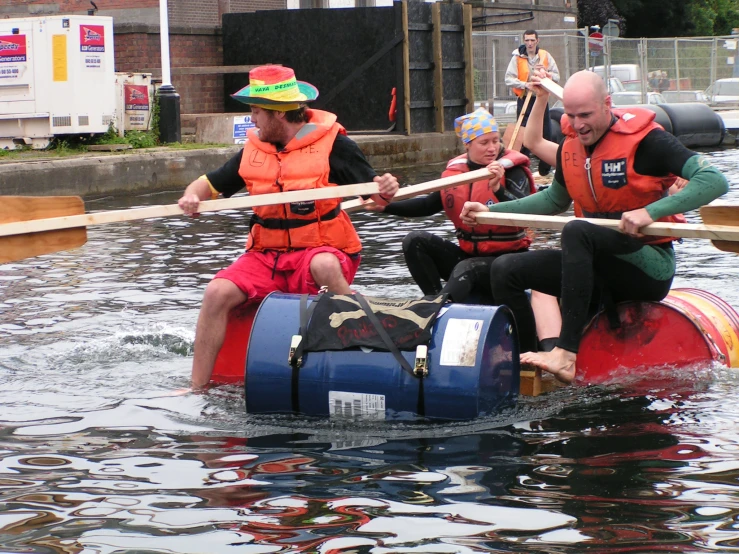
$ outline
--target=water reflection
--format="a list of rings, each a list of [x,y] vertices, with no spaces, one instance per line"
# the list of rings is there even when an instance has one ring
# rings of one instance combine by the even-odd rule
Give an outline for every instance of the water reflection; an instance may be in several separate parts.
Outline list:
[[[180,393],[188,384],[194,325],[205,283],[244,249],[245,217],[236,211],[189,219],[167,218],[93,228],[84,248],[0,266],[0,546],[7,552],[115,553],[122,552],[466,552],[657,552],[737,551],[739,460],[737,374],[722,367],[693,368],[644,390],[624,380],[600,387],[561,389],[492,417],[449,425],[316,420],[283,416],[246,416],[239,387],[221,387],[201,396]],[[410,230],[426,228],[450,238],[452,228],[442,215],[413,221],[360,213],[352,216],[366,247],[356,286],[363,293],[399,297],[419,295],[401,258],[400,239]],[[675,285],[706,289],[739,307],[736,258],[698,241],[687,241],[678,247],[679,273]],[[174,202],[180,193],[88,202],[88,208],[101,210]],[[710,154],[732,182],[731,200],[737,201],[736,150]],[[437,178],[440,167],[401,178],[414,182]],[[557,243],[557,233],[537,232],[537,248]]]

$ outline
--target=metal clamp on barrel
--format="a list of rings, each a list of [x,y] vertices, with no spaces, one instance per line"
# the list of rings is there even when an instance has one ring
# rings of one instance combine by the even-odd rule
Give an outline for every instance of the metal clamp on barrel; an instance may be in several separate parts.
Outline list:
[[[303,339],[302,335],[293,335],[291,339],[291,343],[289,351],[288,364],[292,367],[300,367],[302,363],[302,354],[296,359],[295,357],[299,346]]]
[[[416,349],[415,363],[414,367],[413,372],[416,377],[426,377],[428,374],[428,349],[426,345],[418,345]]]

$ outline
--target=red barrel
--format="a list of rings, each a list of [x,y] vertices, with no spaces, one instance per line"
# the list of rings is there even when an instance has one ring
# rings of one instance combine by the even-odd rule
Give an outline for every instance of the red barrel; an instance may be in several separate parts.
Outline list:
[[[223,345],[218,355],[211,378],[211,382],[217,384],[244,384],[244,370],[249,339],[255,315],[261,302],[248,302],[232,310],[229,314],[226,333]]]
[[[600,312],[590,323],[584,333],[577,359],[577,381],[594,384],[608,382],[620,374],[642,372],[654,368],[684,368],[689,366],[704,367],[714,361],[730,367],[739,367],[739,315],[723,300],[707,291],[687,289],[673,289],[662,302],[626,302],[616,306],[621,326],[612,330],[605,314]]]

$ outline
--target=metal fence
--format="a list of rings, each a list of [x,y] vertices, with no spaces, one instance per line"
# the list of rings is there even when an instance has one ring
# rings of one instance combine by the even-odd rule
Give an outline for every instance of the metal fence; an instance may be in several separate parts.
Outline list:
[[[515,99],[511,89],[505,85],[505,72],[514,52],[523,42],[523,30],[517,33],[509,32],[473,32],[473,55],[475,94],[475,101],[485,103],[494,115],[501,113],[506,103]],[[585,29],[575,29],[573,30],[559,30],[539,31],[540,46],[549,52],[556,61],[561,75],[561,84],[574,72],[586,67],[586,52],[584,43]]]
[[[569,76],[582,69],[603,66],[603,74],[610,76],[612,67],[617,64],[633,64],[638,66],[639,85],[636,89],[645,94],[650,90],[705,90],[718,79],[735,76],[739,78],[739,36],[692,38],[631,39],[606,37],[600,43],[587,38],[587,29],[582,29],[540,31],[540,46],[551,53],[557,63],[561,75],[560,84],[564,83]],[[485,103],[497,113],[509,101],[515,98],[510,88],[505,85],[505,72],[514,50],[523,43],[523,32],[487,32],[473,32],[475,101]]]

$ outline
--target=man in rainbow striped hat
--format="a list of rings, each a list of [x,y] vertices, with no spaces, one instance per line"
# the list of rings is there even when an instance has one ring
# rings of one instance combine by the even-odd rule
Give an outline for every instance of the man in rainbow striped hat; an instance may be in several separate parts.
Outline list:
[[[380,192],[371,197],[376,202],[385,206],[399,189],[397,179],[389,174],[377,175],[355,142],[350,139],[334,114],[306,107],[318,97],[318,90],[311,84],[296,80],[293,69],[275,65],[255,67],[249,74],[249,84],[231,97],[250,106],[254,128],[249,130],[244,148],[220,168],[198,178],[187,187],[178,203],[185,213],[196,216],[200,200],[215,199],[220,193],[227,198],[245,187],[251,195],[306,190],[371,181],[378,182]],[[192,375],[193,388],[202,388],[209,382],[218,353],[223,343],[229,310],[247,302],[259,302],[268,294],[275,291],[303,294],[316,294],[322,286],[335,293],[351,294],[350,286],[360,262],[361,243],[349,217],[341,208],[341,200],[337,199],[295,202],[254,208],[245,252],[229,267],[217,273],[206,289],[196,329]]]

